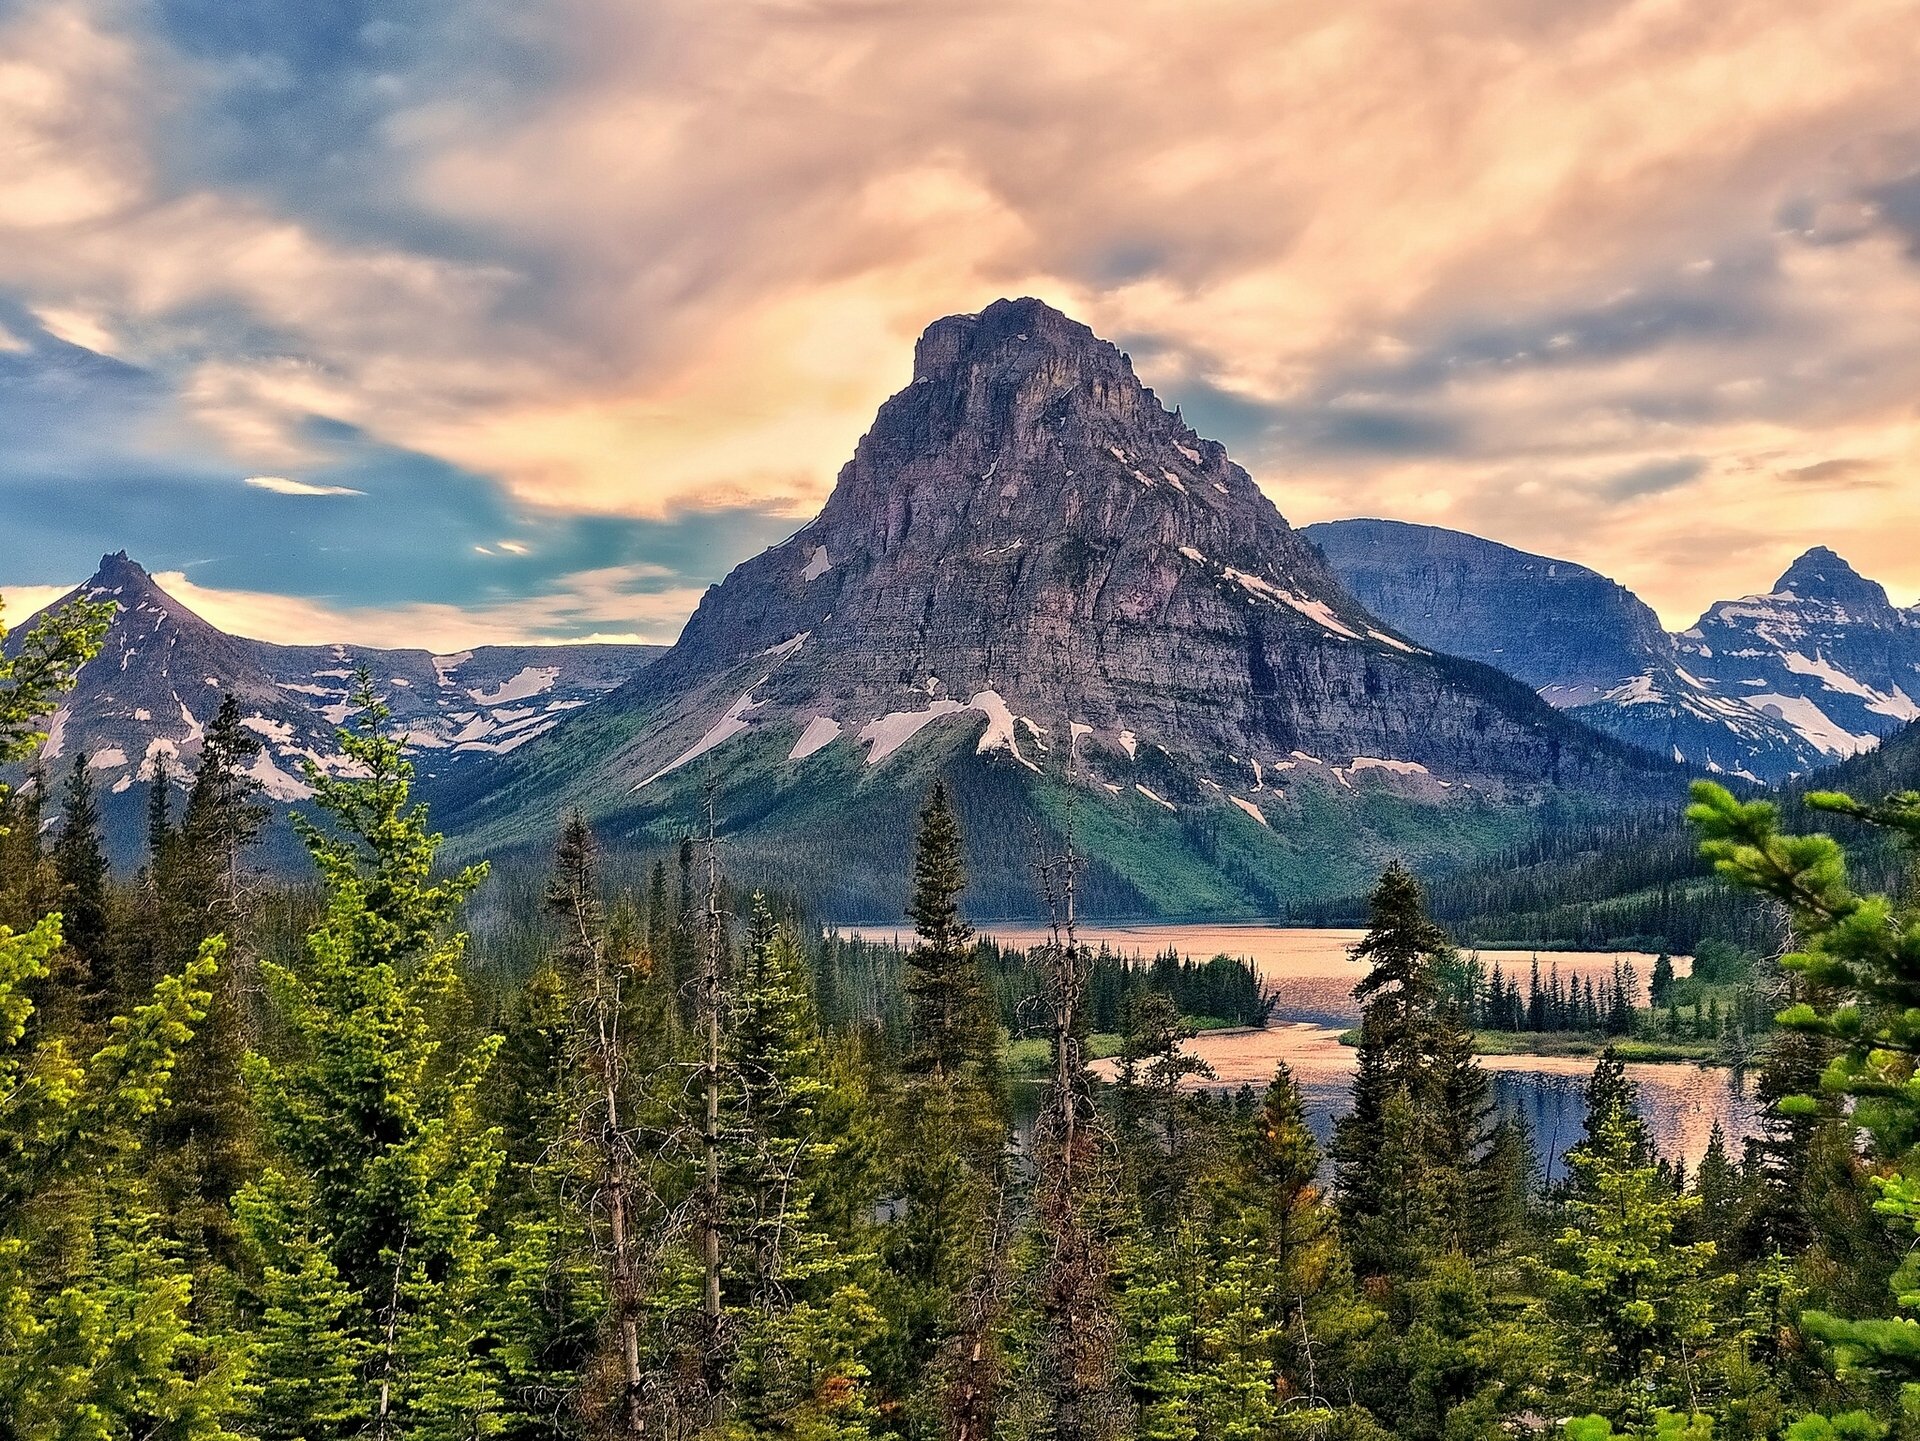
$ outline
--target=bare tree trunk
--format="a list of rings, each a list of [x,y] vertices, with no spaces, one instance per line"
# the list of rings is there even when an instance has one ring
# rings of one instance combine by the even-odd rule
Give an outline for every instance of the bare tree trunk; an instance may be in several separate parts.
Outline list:
[[[550,904],[565,911],[572,930],[571,945],[587,987],[584,1024],[579,1028],[588,1052],[585,1060],[599,1084],[597,1125],[588,1112],[580,1117],[583,1137],[597,1157],[596,1199],[608,1217],[605,1267],[618,1342],[624,1434],[629,1441],[642,1441],[648,1431],[639,1333],[644,1292],[634,1216],[634,1169],[629,1130],[622,1117],[625,1088],[625,1041],[621,1033],[623,1010],[623,973],[610,953],[599,896],[594,840],[583,818],[576,814],[570,821]]]
[[[707,866],[706,944],[702,977],[702,1006],[705,1022],[704,1086],[705,1090],[703,1248],[705,1275],[705,1307],[711,1351],[709,1366],[716,1365],[722,1319],[721,1263],[721,1158],[720,1135],[722,952],[723,939],[715,809],[715,782],[709,777],[706,789],[707,833],[705,838]]]

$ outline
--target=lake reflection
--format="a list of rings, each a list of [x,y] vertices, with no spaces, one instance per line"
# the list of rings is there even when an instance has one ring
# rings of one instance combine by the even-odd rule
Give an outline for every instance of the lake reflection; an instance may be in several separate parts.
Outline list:
[[[1323,1142],[1347,1107],[1355,1053],[1337,1038],[1359,1015],[1350,991],[1362,972],[1347,956],[1363,933],[1357,930],[1174,924],[1082,927],[1083,942],[1146,958],[1169,947],[1199,960],[1222,953],[1247,959],[1278,997],[1275,1020],[1266,1030],[1206,1033],[1190,1042],[1190,1050],[1214,1067],[1214,1086],[1265,1085],[1279,1060],[1286,1060],[1302,1090],[1311,1124]],[[1696,1166],[1715,1124],[1721,1126],[1733,1155],[1755,1128],[1760,1112],[1742,1075],[1688,1064],[1631,1064],[1625,1069],[1639,1090],[1639,1108],[1661,1155]],[[1582,1091],[1593,1062],[1574,1058],[1501,1056],[1482,1058],[1500,1107],[1524,1115],[1551,1178],[1560,1176],[1564,1151],[1579,1138],[1584,1118]],[[1541,952],[1542,978],[1557,964],[1561,976],[1611,976],[1615,953]],[[1006,946],[1031,946],[1046,938],[1037,927],[995,925],[982,928]],[[1507,951],[1482,954],[1489,967],[1499,964],[1525,987],[1531,954]],[[1654,959],[1650,954],[1626,953],[1644,983]],[[1676,970],[1684,975],[1690,962],[1676,957]],[[1111,1075],[1112,1063],[1096,1063],[1095,1070]]]
[[[1311,1127],[1325,1143],[1336,1119],[1350,1108],[1350,1083],[1356,1060],[1354,1048],[1338,1043],[1339,1031],[1312,1022],[1278,1022],[1261,1031],[1206,1032],[1189,1043],[1189,1050],[1213,1067],[1215,1078],[1195,1081],[1194,1088],[1261,1087],[1269,1080],[1278,1061],[1285,1060],[1300,1087]],[[1741,1140],[1753,1133],[1759,1110],[1743,1077],[1723,1069],[1681,1064],[1629,1064],[1625,1070],[1638,1089],[1639,1108],[1659,1153],[1693,1168],[1705,1151],[1713,1126],[1719,1123],[1735,1156]],[[1500,1056],[1483,1058],[1498,1106],[1525,1116],[1551,1180],[1561,1176],[1564,1151],[1579,1139],[1586,1114],[1581,1094],[1593,1063],[1571,1058]],[[1115,1074],[1114,1062],[1099,1061],[1091,1069],[1109,1080]]]

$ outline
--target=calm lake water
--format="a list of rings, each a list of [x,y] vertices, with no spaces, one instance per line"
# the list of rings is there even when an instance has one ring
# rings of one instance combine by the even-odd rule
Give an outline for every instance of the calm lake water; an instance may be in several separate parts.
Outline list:
[[[1271,1076],[1276,1062],[1285,1059],[1301,1086],[1313,1127],[1324,1139],[1346,1106],[1355,1053],[1336,1038],[1359,1014],[1350,992],[1363,971],[1348,956],[1363,932],[1345,929],[1302,929],[1223,924],[1082,926],[1081,940],[1129,956],[1149,957],[1170,947],[1197,960],[1221,954],[1247,959],[1278,998],[1274,1022],[1265,1030],[1209,1033],[1193,1039],[1190,1050],[1213,1066],[1215,1086],[1263,1085]],[[1683,1064],[1633,1064],[1626,1070],[1639,1089],[1640,1109],[1662,1154],[1694,1166],[1704,1152],[1713,1126],[1719,1124],[1733,1149],[1754,1130],[1760,1112],[1744,1076],[1722,1069]],[[1560,1174],[1559,1157],[1580,1135],[1585,1112],[1580,1093],[1593,1063],[1580,1059],[1514,1056],[1482,1058],[1501,1106],[1526,1116],[1551,1175]],[[1611,977],[1616,959],[1631,960],[1644,987],[1655,957],[1640,953],[1540,952],[1542,980],[1557,966],[1560,977]],[[1524,991],[1533,955],[1524,951],[1484,951],[1481,960],[1518,978]],[[1007,946],[1030,946],[1046,939],[1039,926],[991,925],[981,928]],[[1676,957],[1675,972],[1685,975],[1690,961]]]

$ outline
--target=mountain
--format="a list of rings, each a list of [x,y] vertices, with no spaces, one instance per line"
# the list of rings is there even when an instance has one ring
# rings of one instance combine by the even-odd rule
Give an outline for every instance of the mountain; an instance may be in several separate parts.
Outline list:
[[[1090,860],[1084,893],[1108,912],[1274,911],[1290,898],[1353,885],[1393,853],[1467,853],[1511,832],[1541,806],[1604,807],[1671,791],[1678,776],[1556,712],[1498,671],[1414,645],[1363,608],[1218,443],[1200,438],[1138,381],[1125,354],[1057,311],[1028,298],[937,321],[918,340],[911,383],[884,404],[818,516],[787,541],[743,563],[705,595],[675,647],[606,703],[508,758],[483,786],[450,786],[446,822],[482,850],[545,835],[561,802],[579,803],[632,842],[667,842],[691,824],[703,776],[717,776],[738,872],[781,877],[842,914],[896,914],[912,813],[933,774],[953,780],[971,829],[976,908],[1031,911],[1029,823],[1058,834],[1068,817]]]
[[[1708,772],[1772,783],[1799,775],[1865,746],[1914,714],[1916,617],[1893,608],[1879,586],[1863,580],[1828,550],[1808,551],[1769,596],[1717,604],[1695,628],[1677,637],[1664,632],[1654,612],[1628,590],[1590,569],[1446,529],[1369,519],[1324,523],[1304,529],[1335,573],[1363,603],[1419,643],[1496,665],[1597,730]]]
[[[1862,577],[1832,550],[1817,546],[1796,559],[1768,594],[1717,603],[1677,639],[1686,668],[1792,727],[1826,761],[1861,753],[1920,715],[1920,609],[1896,609],[1880,585]]]
[[[340,762],[335,729],[347,717],[353,675],[364,667],[406,731],[416,763],[428,780],[506,754],[550,729],[564,715],[615,689],[663,649],[643,646],[490,646],[451,655],[346,645],[284,646],[228,635],[183,606],[123,552],[103,557],[98,573],[58,603],[80,595],[111,599],[118,607],[100,654],[81,670],[76,686],[50,721],[41,757],[50,774],[75,753],[84,752],[105,799],[116,852],[129,855],[139,834],[138,814],[159,757],[177,776],[192,768],[204,728],[228,693],[236,695],[246,724],[264,743],[252,772],[272,801],[296,802],[312,793],[302,777],[305,760],[327,767]],[[15,642],[32,627],[29,619],[9,636]]]

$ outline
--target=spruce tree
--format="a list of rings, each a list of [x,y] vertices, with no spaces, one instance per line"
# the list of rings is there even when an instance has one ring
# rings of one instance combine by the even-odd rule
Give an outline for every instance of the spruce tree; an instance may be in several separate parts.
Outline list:
[[[1353,992],[1363,1005],[1351,1110],[1337,1125],[1333,1145],[1341,1217],[1357,1273],[1409,1279],[1414,1259],[1422,1250],[1466,1247],[1474,1234],[1469,1215],[1475,1186],[1473,1176],[1484,1151],[1489,1110],[1487,1080],[1473,1057],[1472,1035],[1438,983],[1438,968],[1452,953],[1446,935],[1427,918],[1418,884],[1397,862],[1385,871],[1370,900],[1370,926],[1352,956],[1370,967]]]
[[[1910,1081],[1920,1050],[1920,906],[1909,888],[1899,897],[1859,892],[1851,884],[1847,854],[1831,836],[1784,834],[1771,802],[1741,802],[1720,786],[1697,782],[1689,815],[1703,835],[1703,850],[1724,877],[1786,905],[1802,947],[1780,962],[1805,985],[1802,998],[1778,1017],[1781,1025],[1831,1047],[1833,1057],[1821,1077],[1821,1090],[1852,1101],[1852,1122],[1868,1139],[1873,1171],[1865,1180],[1881,1224],[1897,1229],[1905,1256],[1891,1280],[1895,1316],[1844,1316],[1822,1309],[1808,1310],[1802,1322],[1809,1333],[1831,1347],[1845,1374],[1900,1388],[1903,1410],[1920,1414],[1920,1322],[1914,1314],[1920,1293],[1920,1252],[1910,1248],[1920,1230],[1920,1188],[1912,1179],[1920,1154],[1920,1098]],[[1805,803],[1816,811],[1850,818],[1876,828],[1900,847],[1910,868],[1920,851],[1920,792],[1904,791],[1871,806],[1837,793],[1812,793]],[[1833,1097],[1784,1095],[1774,1106],[1783,1117],[1817,1118]],[[1843,1163],[1826,1169],[1820,1180],[1846,1180],[1852,1170]],[[1824,1131],[1816,1126],[1810,1139],[1817,1153]]]
[[[1276,1330],[1273,1353],[1277,1387],[1295,1427],[1327,1427],[1346,1398],[1343,1382],[1350,1374],[1353,1348],[1378,1319],[1354,1295],[1351,1272],[1333,1209],[1319,1185],[1320,1151],[1306,1120],[1303,1098],[1288,1066],[1279,1063],[1253,1124],[1246,1169],[1254,1193],[1254,1213],[1261,1217],[1271,1278],[1271,1308]]]
[[[78,1021],[89,1026],[98,1026],[113,998],[116,969],[108,864],[100,834],[100,817],[86,752],[77,752],[64,788],[59,832],[52,848],[52,860],[59,883],[63,938],[69,963],[63,981],[74,1002]]]
[[[411,797],[412,769],[364,675],[356,687],[361,717],[339,740],[355,771],[334,775],[310,766],[307,777],[328,825],[302,819],[299,829],[321,873],[327,909],[300,962],[261,966],[288,1043],[271,1055],[249,1055],[247,1072],[271,1147],[272,1163],[238,1198],[244,1233],[269,1278],[260,1343],[288,1355],[321,1329],[339,1349],[310,1363],[328,1377],[355,1373],[348,1432],[429,1436],[486,1435],[503,1424],[482,1303],[495,1248],[481,1227],[501,1161],[499,1134],[480,1125],[475,1096],[498,1042],[463,1044],[434,1023],[459,990],[464,937],[450,932],[463,900],[483,877],[480,867],[436,877],[438,843]],[[252,1419],[268,1436],[340,1435],[342,1398],[331,1380],[308,1393],[264,1392]],[[275,1269],[310,1286],[314,1304],[303,1310],[270,1289]]]
[[[77,1053],[61,1035],[23,1046],[34,1020],[33,991],[63,946],[62,916],[42,913],[22,931],[0,922],[0,1278],[0,1428],[20,1437],[158,1435],[214,1441],[227,1435],[221,1422],[240,1372],[235,1348],[194,1332],[191,1281],[158,1231],[139,1178],[140,1134],[146,1119],[167,1103],[177,1057],[202,1017],[222,948],[214,942],[111,1022],[104,1047]],[[15,650],[0,648],[0,766],[17,763],[45,739],[37,721],[52,712],[80,667],[97,653],[112,612],[112,604],[78,600],[44,618]]]
[[[936,782],[921,813],[908,912],[915,925],[917,942],[909,952],[904,986],[909,1005],[909,1070],[964,1085],[977,1085],[991,1061],[995,1038],[971,944],[972,932],[960,915],[959,900],[967,886],[958,823],[944,783]]]
[[[858,1273],[865,1257],[825,1228],[816,1207],[842,1149],[823,1121],[832,1085],[817,1027],[804,957],[789,931],[775,922],[763,896],[756,894],[734,1007],[723,1115],[727,1154],[727,1284],[739,1347],[731,1389],[737,1424],[753,1436],[781,1432],[832,1438],[864,1437],[871,1426],[871,1401],[862,1352],[881,1320]]]
[[[155,1181],[175,1230],[196,1262],[230,1271],[241,1265],[241,1249],[231,1210],[234,1197],[258,1166],[258,1116],[245,1080],[243,1062],[253,1030],[248,998],[255,979],[244,911],[243,864],[269,813],[259,802],[260,783],[247,771],[261,744],[241,723],[238,702],[228,693],[205,732],[180,826],[170,833],[161,825],[156,871],[166,890],[164,947],[194,946],[213,934],[227,937],[229,961],[211,998],[206,1019],[180,1062],[180,1102],[157,1118],[153,1137]],[[156,790],[164,797],[162,778],[156,773]],[[172,964],[164,949],[157,962]]]
[[[1677,1192],[1647,1154],[1643,1131],[1633,1113],[1631,1085],[1608,1078],[1590,1086],[1586,1136],[1566,1157],[1574,1174],[1558,1263],[1549,1275],[1565,1359],[1579,1358],[1568,1378],[1576,1405],[1637,1426],[1649,1426],[1660,1409],[1703,1412],[1712,1376],[1711,1363],[1724,1320],[1721,1310],[1730,1278],[1711,1273],[1717,1248],[1709,1241],[1686,1243],[1681,1239],[1701,1201]]]

